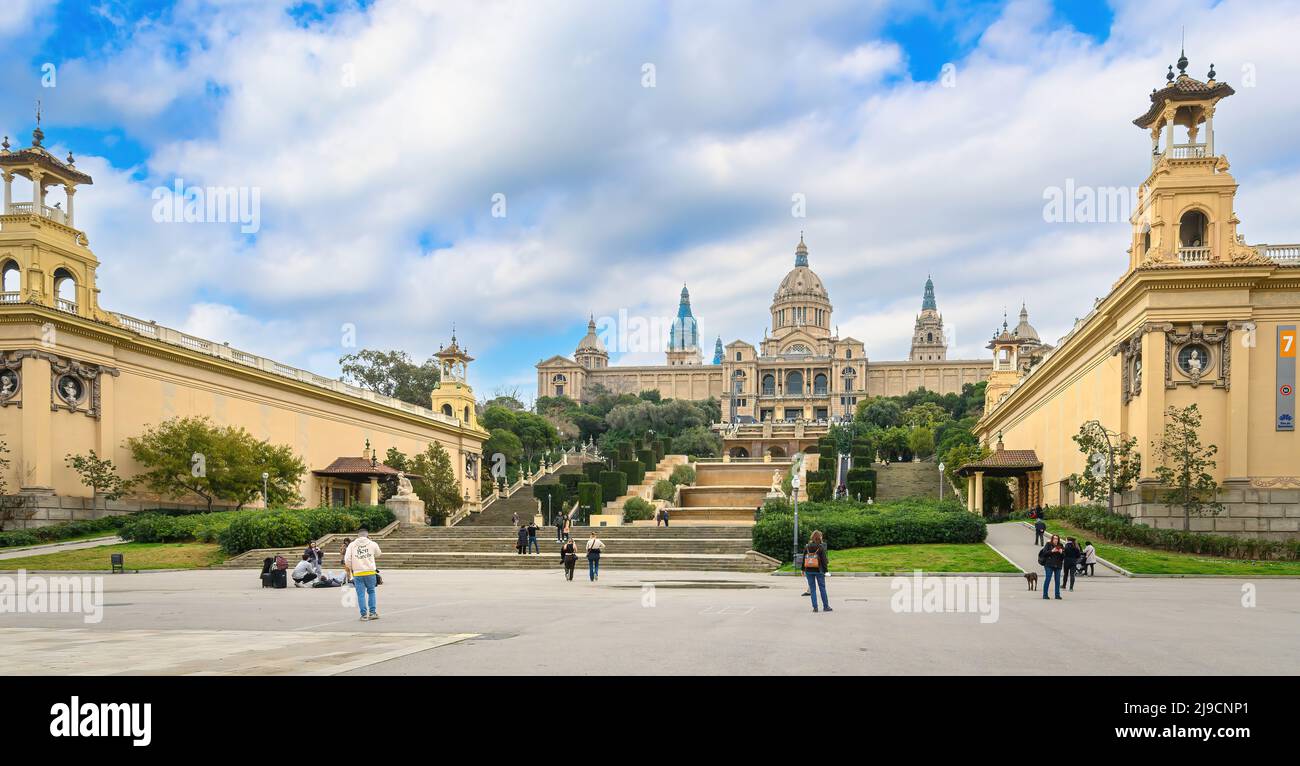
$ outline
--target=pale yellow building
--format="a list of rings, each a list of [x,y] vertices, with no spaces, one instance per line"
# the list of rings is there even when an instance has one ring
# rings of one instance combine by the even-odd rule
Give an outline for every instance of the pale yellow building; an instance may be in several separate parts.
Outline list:
[[[1166,407],[1196,404],[1203,416],[1202,441],[1219,447],[1214,475],[1222,487],[1223,514],[1192,519],[1193,529],[1276,538],[1295,537],[1300,529],[1300,444],[1294,431],[1295,337],[1300,318],[1300,245],[1246,245],[1234,204],[1237,185],[1217,144],[1212,121],[1219,103],[1234,92],[1211,71],[1205,82],[1187,75],[1184,56],[1175,75],[1151,94],[1151,107],[1133,122],[1151,135],[1151,171],[1140,187],[1126,267],[1117,282],[1061,342],[1026,371],[1013,338],[994,338],[995,368],[988,386],[986,412],[977,429],[990,446],[1001,441],[1022,465],[1042,465],[1021,494],[1032,505],[1034,497],[1053,505],[1074,502],[1068,477],[1085,469],[1086,460],[1071,438],[1085,421],[1097,418],[1107,429],[1136,438],[1143,463],[1139,488],[1119,499],[1118,509],[1150,525],[1181,528],[1181,513],[1158,501],[1153,443],[1163,432]],[[972,472],[969,501],[976,510],[981,495]]]
[[[780,281],[769,310],[768,331],[757,346],[738,339],[723,347],[719,338],[712,364],[703,364],[699,346],[699,334],[687,289],[683,288],[678,314],[672,326],[665,365],[641,366],[609,365],[609,354],[592,317],[572,359],[558,355],[537,364],[538,396],[563,396],[582,400],[593,384],[621,394],[655,390],[665,398],[694,400],[719,399],[724,423],[826,421],[852,415],[860,396],[899,396],[922,387],[942,394],[959,393],[964,385],[986,380],[993,366],[986,360],[948,360],[942,321],[935,304],[933,283],[928,279],[914,334],[912,351],[907,361],[869,361],[863,341],[838,334],[832,321],[833,304],[823,281],[809,266],[809,251],[801,236],[795,252],[794,266]]]
[[[357,480],[326,471],[341,458],[369,462],[368,446],[381,456],[390,446],[412,455],[437,442],[448,451],[471,508],[478,503],[482,443],[488,435],[477,423],[467,369],[470,358],[456,342],[438,354],[443,376],[428,408],[416,406],[240,350],[102,308],[95,275],[99,264],[84,232],[76,228],[73,205],[77,187],[93,183],[71,156],[61,161],[42,146],[43,134],[38,126],[30,148],[12,149],[7,139],[0,147],[0,172],[5,190],[0,226],[0,438],[8,447],[6,526],[23,526],[91,515],[90,490],[65,463],[66,455],[94,452],[115,461],[124,477],[138,472],[124,441],[173,416],[206,416],[219,425],[242,426],[258,438],[291,446],[309,468],[298,490],[308,505],[377,501],[377,487],[369,478]],[[109,505],[116,512],[157,506],[159,498],[136,496]],[[31,183],[31,201],[14,200],[18,178]],[[197,501],[192,498],[160,499],[169,507]],[[60,189],[64,199],[50,204],[47,194]]]

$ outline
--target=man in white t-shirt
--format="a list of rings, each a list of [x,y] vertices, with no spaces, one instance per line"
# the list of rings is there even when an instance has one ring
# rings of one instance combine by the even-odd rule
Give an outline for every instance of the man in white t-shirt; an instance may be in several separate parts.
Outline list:
[[[352,575],[357,598],[361,621],[380,619],[376,609],[377,557],[382,551],[377,543],[369,538],[367,529],[363,528],[358,531],[358,537],[350,543],[344,553],[343,562]]]
[[[319,570],[314,556],[308,553],[304,553],[302,558],[295,567],[292,573],[292,578],[296,587],[302,587],[314,580],[319,576]]]

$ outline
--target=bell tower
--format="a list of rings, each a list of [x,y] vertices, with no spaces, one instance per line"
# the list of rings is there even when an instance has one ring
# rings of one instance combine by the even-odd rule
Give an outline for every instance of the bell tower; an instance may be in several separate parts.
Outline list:
[[[112,321],[98,306],[98,290],[95,284],[98,261],[89,248],[85,234],[75,226],[74,203],[77,187],[94,183],[91,177],[77,169],[71,151],[65,160],[60,160],[43,146],[45,135],[40,125],[40,108],[30,147],[13,149],[7,135],[0,144],[0,176],[4,187],[3,208],[0,212],[0,271],[3,275],[3,290],[0,294],[0,304],[25,303],[38,304],[82,317],[103,321]],[[15,181],[31,186],[30,201],[15,201]],[[61,189],[63,200],[50,200],[49,194]]]
[[[453,328],[450,344],[441,348],[434,356],[439,360],[440,370],[440,379],[431,393],[431,407],[435,412],[459,420],[462,426],[477,430],[476,402],[472,389],[468,383],[467,366],[474,359],[459,345]]]
[[[1226,83],[1219,81],[1211,63],[1205,82],[1187,75],[1188,58],[1181,52],[1176,75],[1171,64],[1163,88],[1153,89],[1148,110],[1133,123],[1149,132],[1151,139],[1150,174],[1139,190],[1137,208],[1131,220],[1133,227],[1129,271],[1144,265],[1194,265],[1238,262],[1256,257],[1253,249],[1246,247],[1237,234],[1238,219],[1233,209],[1237,183],[1230,173],[1227,157],[1218,153],[1213,122],[1218,103],[1236,92]]]
[[[998,404],[1003,396],[1013,388],[1021,377],[1019,357],[1020,339],[1010,331],[1005,316],[1000,333],[995,329],[993,338],[986,347],[993,351],[994,365],[986,385],[985,413],[991,412]]]

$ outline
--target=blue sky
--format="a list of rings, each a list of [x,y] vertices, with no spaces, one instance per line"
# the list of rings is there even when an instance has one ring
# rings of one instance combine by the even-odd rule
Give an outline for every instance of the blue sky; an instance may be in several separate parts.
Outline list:
[[[1184,26],[1192,75],[1203,78],[1211,62],[1239,94],[1219,109],[1218,140],[1240,184],[1238,211],[1248,242],[1300,240],[1295,212],[1300,176],[1293,136],[1300,105],[1290,86],[1300,75],[1290,31],[1300,26],[1296,2],[923,2],[919,0],[548,3],[227,0],[46,2],[14,0],[0,23],[0,132],[26,143],[40,98],[48,145],[74,154],[97,183],[78,195],[77,214],[99,259],[103,305],[331,375],[352,326],[362,347],[399,348],[422,360],[448,338],[452,322],[478,359],[471,371],[480,396],[511,386],[531,396],[536,361],[573,350],[589,316],[669,318],[686,281],[710,357],[714,338],[760,340],[772,292],[788,268],[801,230],[835,305],[834,322],[878,360],[904,358],[925,278],[932,274],[956,357],[984,356],[984,338],[1025,300],[1042,337],[1052,342],[1123,272],[1129,230],[1124,220],[1069,224],[1043,221],[1044,190],[1062,186],[1136,186],[1147,171],[1148,138],[1131,124],[1175,58]],[[229,224],[156,222],[153,191],[180,178],[190,185],[258,190],[261,214],[256,234]],[[616,362],[659,361],[653,350],[616,355]],[[805,200],[805,216],[791,214],[795,194]]]

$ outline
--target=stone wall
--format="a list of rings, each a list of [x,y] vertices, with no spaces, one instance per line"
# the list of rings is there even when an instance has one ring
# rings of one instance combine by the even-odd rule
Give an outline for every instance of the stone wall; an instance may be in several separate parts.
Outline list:
[[[1300,489],[1264,489],[1228,482],[1219,491],[1219,501],[1225,506],[1218,515],[1191,516],[1190,531],[1272,540],[1300,540]],[[1181,508],[1160,502],[1163,490],[1153,487],[1141,487],[1116,498],[1115,512],[1131,517],[1135,523],[1162,529],[1183,529],[1183,513]]]
[[[92,507],[92,499],[51,495],[9,495],[3,497],[4,508],[0,512],[0,530],[10,530],[32,528],[77,520],[85,520],[108,516],[116,516],[145,510],[178,509],[207,511],[206,504],[180,502],[138,501],[127,500],[111,501],[99,500],[99,507]],[[213,510],[229,510],[225,507],[214,505]]]

